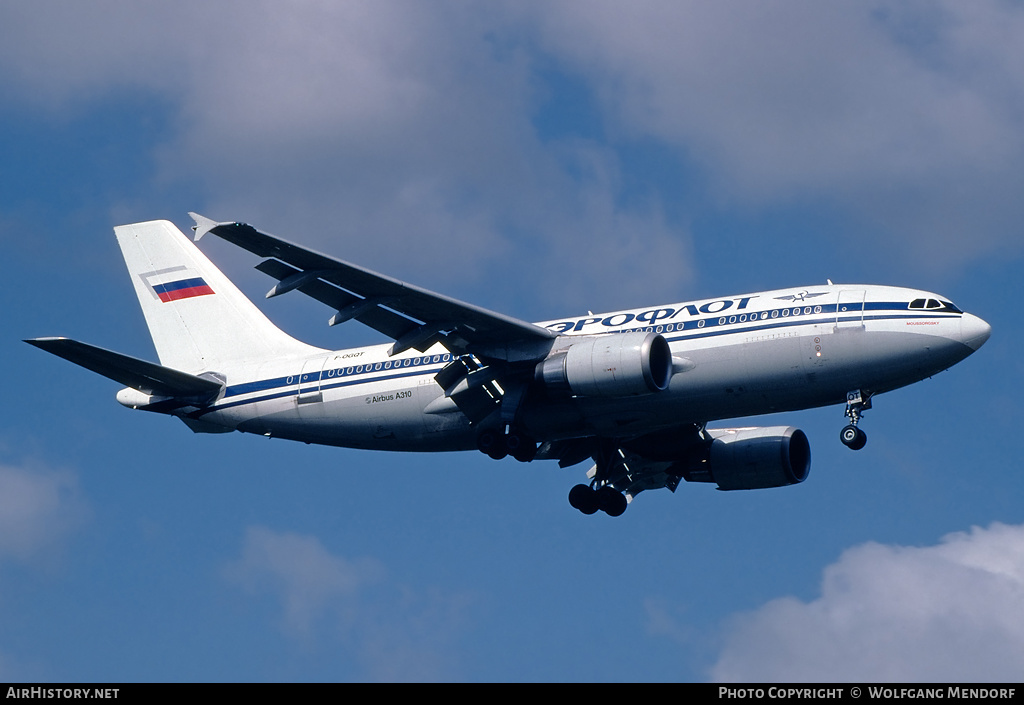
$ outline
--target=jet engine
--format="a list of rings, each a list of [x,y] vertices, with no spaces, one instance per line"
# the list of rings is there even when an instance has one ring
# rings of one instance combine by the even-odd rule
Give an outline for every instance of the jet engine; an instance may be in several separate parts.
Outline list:
[[[587,336],[569,346],[552,354],[536,365],[535,378],[553,390],[569,391],[576,396],[598,396],[613,397],[649,394],[667,389],[673,373],[672,355],[668,343],[662,335],[649,332],[633,332],[598,336]]]
[[[792,427],[760,427],[751,428],[707,430],[713,439],[707,454],[700,463],[678,463],[678,475],[691,482],[716,482],[720,490],[760,489],[786,486],[802,482],[807,478],[810,468],[810,447],[806,435],[799,429]]]

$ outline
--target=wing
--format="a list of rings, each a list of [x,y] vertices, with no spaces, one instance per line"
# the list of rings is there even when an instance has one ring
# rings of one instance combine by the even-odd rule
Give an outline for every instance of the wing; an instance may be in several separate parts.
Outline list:
[[[535,359],[546,354],[556,335],[545,328],[414,286],[356,265],[321,254],[260,231],[247,224],[234,222],[219,223],[190,212],[195,221],[196,241],[208,232],[265,258],[256,268],[279,281],[267,294],[268,298],[297,289],[335,309],[330,325],[356,319],[395,340],[389,354],[396,354],[411,348],[423,352],[438,341],[456,355],[469,353],[493,359],[511,361]]]

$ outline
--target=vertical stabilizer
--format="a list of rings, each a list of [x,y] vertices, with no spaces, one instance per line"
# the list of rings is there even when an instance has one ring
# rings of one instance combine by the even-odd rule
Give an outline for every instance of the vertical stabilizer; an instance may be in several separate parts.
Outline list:
[[[230,367],[281,357],[299,357],[315,353],[318,349],[296,340],[279,329],[215,267],[205,255],[174,225],[167,221],[152,221],[119,226],[114,229],[161,363],[165,366],[195,374],[205,371],[225,371]]]

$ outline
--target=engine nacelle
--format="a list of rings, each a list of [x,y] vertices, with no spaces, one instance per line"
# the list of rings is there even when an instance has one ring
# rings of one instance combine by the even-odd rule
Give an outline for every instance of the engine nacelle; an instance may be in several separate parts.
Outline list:
[[[802,482],[807,478],[810,468],[810,447],[806,435],[796,427],[779,427],[707,430],[714,439],[704,462],[681,469],[680,473],[687,481],[702,482],[716,482],[721,490],[757,489],[786,486]]]
[[[535,374],[549,389],[570,391],[577,396],[601,396],[610,397],[640,395],[662,391],[668,388],[673,372],[672,354],[668,343],[662,335],[649,332],[630,333],[583,337],[566,349],[554,353],[537,365]]]

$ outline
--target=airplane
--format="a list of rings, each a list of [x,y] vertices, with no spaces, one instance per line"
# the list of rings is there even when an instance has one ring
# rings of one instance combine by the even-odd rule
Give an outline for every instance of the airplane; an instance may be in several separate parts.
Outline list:
[[[569,503],[584,514],[620,515],[641,491],[666,488],[674,492],[681,481],[715,483],[720,490],[768,489],[804,482],[810,470],[810,445],[802,430],[786,426],[709,429],[709,422],[846,403],[840,442],[857,451],[868,439],[858,423],[877,395],[931,377],[973,354],[990,336],[991,326],[936,293],[888,286],[827,284],[707,299],[531,323],[444,296],[297,245],[240,222],[218,222],[192,212],[196,242],[209,233],[261,257],[256,269],[277,280],[267,298],[298,291],[334,309],[329,326],[355,319],[381,333],[392,343],[332,351],[302,343],[280,330],[169,220],[120,225],[114,229],[159,358],[158,364],[59,336],[24,341],[125,385],[115,398],[125,407],[175,416],[197,433],[240,432],[333,446],[394,451],[481,451],[493,459],[556,460],[561,468],[592,460],[587,479],[570,490]]]

